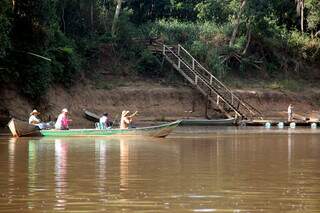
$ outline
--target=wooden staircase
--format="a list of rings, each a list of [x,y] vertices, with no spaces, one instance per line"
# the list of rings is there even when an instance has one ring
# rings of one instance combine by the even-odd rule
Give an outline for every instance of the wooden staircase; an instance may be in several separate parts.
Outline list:
[[[242,120],[244,119],[251,120],[259,118],[262,119],[262,113],[246,102],[233,93],[234,92],[230,89],[220,81],[205,68],[185,49],[181,45],[175,46],[171,46],[163,45],[162,53],[166,60],[170,62],[177,71],[178,71],[206,97],[208,98],[208,100],[217,105],[220,110],[228,117],[235,117]]]

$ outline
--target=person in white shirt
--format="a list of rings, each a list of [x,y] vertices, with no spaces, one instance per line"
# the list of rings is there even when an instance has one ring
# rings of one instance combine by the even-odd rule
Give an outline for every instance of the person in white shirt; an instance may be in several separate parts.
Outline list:
[[[104,113],[102,117],[100,117],[99,122],[101,124],[106,128],[110,126],[109,123],[110,125],[108,118],[108,113]]]
[[[38,129],[47,129],[51,128],[50,123],[46,123],[42,122],[41,121],[37,116],[41,113],[39,112],[35,109],[30,113],[29,122],[29,124],[35,125],[36,126],[40,128]]]
[[[288,122],[291,122],[293,119],[293,107],[291,103],[288,107],[288,112],[287,110],[288,114]]]
[[[38,118],[36,117],[41,113],[39,112],[35,109],[30,113],[29,122],[29,124],[35,125],[40,124],[41,120]]]

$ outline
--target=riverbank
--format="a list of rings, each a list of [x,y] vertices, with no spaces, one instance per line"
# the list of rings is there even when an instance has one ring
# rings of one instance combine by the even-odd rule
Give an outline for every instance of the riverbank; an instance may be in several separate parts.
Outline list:
[[[44,120],[51,120],[56,118],[62,108],[68,108],[73,122],[73,127],[92,127],[93,124],[85,119],[83,115],[83,108],[99,114],[107,111],[113,120],[119,120],[121,110],[139,111],[139,115],[135,118],[137,123],[151,123],[157,121],[168,121],[193,117],[200,118],[205,116],[205,100],[203,96],[188,85],[181,84],[177,86],[149,80],[139,79],[134,79],[134,81],[115,85],[111,85],[107,88],[97,88],[97,85],[93,82],[88,81],[80,83],[67,90],[58,86],[50,89],[42,104],[36,108],[42,112],[41,117]],[[307,92],[294,92],[260,89],[234,89],[234,92],[240,96],[246,101],[261,111],[265,117],[272,118],[281,118],[286,119],[286,115],[287,108],[290,103],[294,105],[294,112],[306,117],[319,118],[319,103],[320,91],[315,90]],[[1,90],[1,97],[2,107],[12,116],[23,120],[27,120],[30,112],[35,108],[29,101],[19,95],[14,87]],[[221,118],[224,116],[212,108],[208,113],[213,118]],[[6,116],[2,114],[2,118]]]

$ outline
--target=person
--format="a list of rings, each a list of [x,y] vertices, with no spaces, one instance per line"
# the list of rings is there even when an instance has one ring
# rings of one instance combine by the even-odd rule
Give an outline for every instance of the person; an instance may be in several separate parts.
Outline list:
[[[289,104],[288,109],[287,113],[288,111],[288,122],[291,122],[293,119],[293,108],[292,104]]]
[[[59,114],[58,118],[55,124],[55,129],[64,130],[68,130],[69,128],[69,124],[72,120],[71,121],[68,117],[68,110],[65,108],[64,108],[61,113],[62,114]]]
[[[111,125],[110,124],[108,117],[108,113],[104,113],[102,117],[100,117],[99,122],[101,124],[105,127],[103,128],[107,128]]]
[[[35,125],[36,126],[40,128],[38,129],[47,129],[51,128],[50,123],[51,122],[47,123],[41,122],[41,121],[37,116],[41,113],[39,112],[35,109],[30,113],[29,122],[29,124]]]
[[[128,129],[128,128],[132,121],[134,116],[138,113],[137,111],[131,115],[127,115],[129,114],[129,111],[123,110],[125,111],[122,111],[120,123],[120,129]]]
[[[38,112],[35,108],[30,114],[29,120],[29,124],[35,125],[40,124],[41,120],[37,117],[40,113],[41,112]]]

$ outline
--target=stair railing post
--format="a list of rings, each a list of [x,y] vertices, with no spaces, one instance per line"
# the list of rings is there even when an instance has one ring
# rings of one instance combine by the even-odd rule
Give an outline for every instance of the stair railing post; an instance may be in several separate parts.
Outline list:
[[[212,75],[210,75],[210,85],[212,85],[212,79],[213,81]]]
[[[180,70],[181,66],[181,62],[179,58],[178,59],[178,67]]]
[[[198,77],[199,76],[195,75],[195,85],[199,84],[198,83]]]
[[[192,56],[192,69],[195,70],[195,60]]]
[[[178,44],[178,56],[180,56],[180,51],[181,47],[180,49],[180,44]]]

